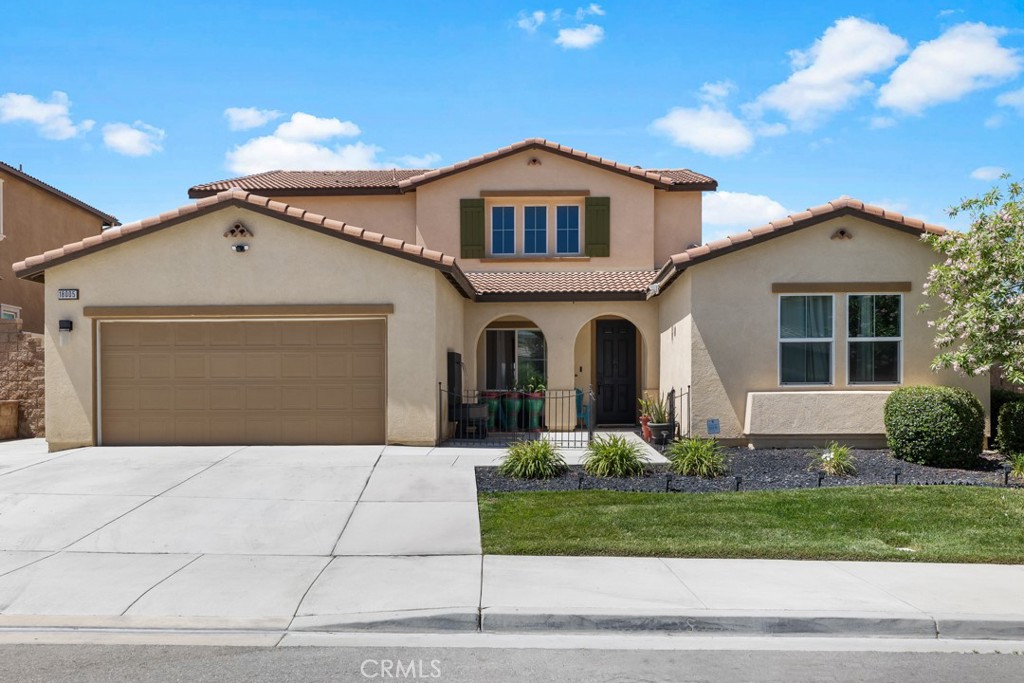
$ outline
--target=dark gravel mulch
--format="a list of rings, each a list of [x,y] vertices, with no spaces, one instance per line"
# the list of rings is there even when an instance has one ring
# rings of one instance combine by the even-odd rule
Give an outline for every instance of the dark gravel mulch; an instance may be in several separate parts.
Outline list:
[[[674,492],[716,492],[736,490],[736,477],[741,477],[740,490],[758,490],[814,488],[819,486],[819,474],[814,465],[817,458],[806,449],[756,449],[732,448],[725,451],[729,474],[711,479],[678,476],[670,473],[666,464],[649,465],[644,477],[628,478],[602,478],[586,474],[581,466],[571,466],[565,475],[546,480],[522,480],[504,477],[492,466],[476,468],[477,492],[555,491],[594,489],[617,491]],[[892,457],[887,450],[856,450],[851,451],[857,471],[854,475],[837,477],[824,475],[820,482],[821,487],[895,484],[894,469],[900,467],[899,484],[930,485],[928,484],[1004,486],[1004,476],[999,455],[987,455],[981,458],[974,469],[944,469],[906,462]],[[1009,486],[1019,488],[1023,483],[1011,477]]]

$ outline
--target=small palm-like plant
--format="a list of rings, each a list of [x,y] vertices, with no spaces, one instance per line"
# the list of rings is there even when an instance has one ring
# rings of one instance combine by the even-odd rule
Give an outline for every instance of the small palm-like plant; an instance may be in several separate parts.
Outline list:
[[[1008,456],[1009,463],[1011,467],[1010,475],[1019,479],[1024,479],[1024,454],[1019,453]]]
[[[815,463],[819,469],[831,476],[838,476],[851,475],[857,473],[850,447],[831,441],[825,449],[817,453]]]
[[[648,459],[641,444],[618,435],[612,435],[605,437],[595,437],[591,442],[583,461],[583,468],[588,474],[604,477],[634,477],[643,475]]]
[[[695,476],[711,478],[723,475],[728,471],[722,447],[716,439],[696,436],[678,440],[672,443],[667,450],[666,455],[670,460],[669,468],[675,473],[684,476]]]
[[[562,456],[550,441],[542,440],[533,441],[519,441],[509,445],[508,452],[499,466],[498,470],[500,474],[510,477],[524,479],[547,479],[564,473],[567,469],[567,464]]]

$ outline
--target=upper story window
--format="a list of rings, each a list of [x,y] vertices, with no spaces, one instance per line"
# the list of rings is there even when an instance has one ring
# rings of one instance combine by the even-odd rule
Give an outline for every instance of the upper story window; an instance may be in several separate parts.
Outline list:
[[[7,320],[17,320],[21,319],[21,309],[20,307],[4,304],[0,304],[0,319]]]
[[[524,206],[524,253],[534,255],[547,253],[547,206]]]
[[[896,384],[901,382],[902,327],[902,296],[898,294],[850,294],[847,303],[848,325],[848,383],[853,384]]]
[[[515,226],[515,206],[493,206],[491,212],[491,253],[498,255],[512,255],[516,253]]]
[[[779,312],[779,375],[781,384],[808,385],[832,385],[833,329],[834,306],[832,295],[780,295]]]
[[[561,205],[556,207],[557,233],[556,248],[557,254],[580,254],[580,207],[576,205]]]
[[[0,177],[0,241],[4,238],[3,204],[4,194],[4,179]]]

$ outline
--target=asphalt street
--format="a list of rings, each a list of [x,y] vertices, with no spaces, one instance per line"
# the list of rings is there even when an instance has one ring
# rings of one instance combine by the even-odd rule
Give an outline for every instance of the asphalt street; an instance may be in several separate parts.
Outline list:
[[[1024,678],[1024,653],[983,654],[961,653],[717,651],[632,650],[357,647],[248,648],[231,647],[52,645],[12,645],[0,647],[0,680],[23,683],[105,683],[111,681],[195,683],[214,681],[221,683],[293,682],[314,683],[366,683],[370,681],[423,680],[444,683],[486,683],[555,681],[569,683],[743,681],[791,683],[897,681],[901,683],[972,682],[998,683],[1004,681],[1016,683]]]

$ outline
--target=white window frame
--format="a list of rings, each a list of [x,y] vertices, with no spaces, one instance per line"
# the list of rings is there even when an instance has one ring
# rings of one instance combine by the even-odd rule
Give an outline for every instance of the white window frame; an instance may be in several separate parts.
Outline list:
[[[901,292],[857,292],[845,294],[845,333],[846,345],[844,360],[847,386],[899,386],[903,385],[904,369],[904,347],[905,325],[904,308],[905,298]],[[855,296],[899,296],[899,337],[851,337],[849,329],[849,311],[850,299]],[[898,374],[897,381],[893,382],[882,381],[878,382],[872,382],[852,381],[850,374],[850,344],[863,342],[898,342]]]
[[[522,222],[523,240],[522,238],[523,251],[522,255],[527,258],[534,257],[544,257],[550,255],[550,242],[551,232],[549,228],[550,224],[550,217],[551,209],[550,205],[542,203],[527,203],[522,205],[523,218]],[[530,208],[539,208],[543,210],[545,224],[544,233],[544,250],[540,252],[526,252],[526,241],[526,211]]]
[[[777,339],[776,355],[777,365],[777,379],[780,387],[816,387],[835,386],[835,370],[836,309],[836,297],[834,293],[811,292],[802,293],[796,292],[788,293],[777,296],[777,317],[776,321]],[[831,307],[832,333],[831,337],[799,338],[782,338],[781,333],[781,305],[783,298],[796,297],[806,298],[810,296],[828,296],[831,300]],[[829,381],[824,383],[816,382],[782,382],[782,343],[802,343],[829,343]]]
[[[552,206],[555,215],[554,228],[554,246],[553,253],[557,256],[578,256],[583,253],[584,245],[584,206],[579,202],[558,202]],[[573,207],[577,208],[577,237],[578,247],[576,251],[567,251],[563,252],[558,250],[558,209],[562,207]]]
[[[21,307],[5,304],[0,304],[0,319],[9,320],[21,320],[21,313],[22,309]],[[14,314],[13,318],[6,317],[9,314]]]
[[[519,226],[523,223],[519,219],[520,212],[515,204],[501,203],[502,204],[495,203],[489,207],[487,224],[489,249],[489,256],[496,258],[510,258],[522,255],[519,252],[521,242],[518,238]],[[494,210],[500,208],[511,208],[513,219],[512,233],[513,241],[513,248],[511,252],[507,252],[497,253],[494,249]]]
[[[5,240],[4,223],[4,179],[0,176],[0,241]]]

